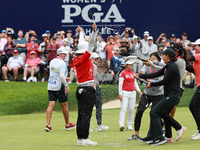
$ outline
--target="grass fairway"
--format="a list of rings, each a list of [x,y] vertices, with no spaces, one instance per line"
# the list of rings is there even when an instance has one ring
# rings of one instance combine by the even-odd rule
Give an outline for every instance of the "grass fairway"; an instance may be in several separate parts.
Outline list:
[[[90,138],[100,144],[96,147],[79,147],[75,145],[76,141],[76,130],[66,131],[64,129],[64,119],[61,112],[54,112],[53,115],[52,122],[53,132],[48,133],[43,130],[46,124],[46,118],[45,113],[41,113],[21,115],[16,115],[0,116],[0,150],[73,150],[77,149],[86,150],[109,150],[113,149],[126,150],[138,149],[143,150],[175,150],[200,150],[200,141],[191,141],[190,136],[196,132],[196,128],[194,120],[189,111],[188,107],[178,107],[176,112],[175,117],[181,124],[187,127],[187,131],[179,142],[175,142],[170,144],[166,144],[161,146],[151,146],[141,143],[138,141],[127,141],[127,138],[132,135],[133,131],[128,131],[120,132],[118,127],[119,113],[120,109],[107,110],[103,110],[103,124],[107,125],[111,128],[106,132],[95,132],[90,133]],[[140,131],[141,137],[145,137],[149,126],[149,108],[145,113],[142,121],[141,132]],[[74,123],[77,117],[77,111],[70,111],[70,121]],[[95,131],[96,129],[96,125],[95,112],[94,110],[93,115],[91,122],[91,128]],[[175,130],[173,130],[173,138],[175,141],[176,135]]]

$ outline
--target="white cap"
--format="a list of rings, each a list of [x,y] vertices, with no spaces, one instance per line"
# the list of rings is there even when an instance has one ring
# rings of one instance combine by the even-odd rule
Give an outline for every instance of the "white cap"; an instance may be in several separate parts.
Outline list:
[[[134,61],[131,59],[127,61],[126,60],[125,64],[133,64],[137,62],[135,61]]]
[[[144,36],[149,36],[149,32],[147,31],[145,31],[144,34]]]
[[[92,52],[94,53],[91,53],[91,57],[89,58],[100,58],[100,57],[96,52]]]
[[[149,40],[153,40],[153,38],[154,37],[150,36],[146,39]]]
[[[43,35],[42,33],[42,37],[47,37],[47,34],[45,32]]]
[[[34,53],[35,55],[35,51],[31,51],[30,54],[33,54]]]
[[[86,49],[87,51],[88,46],[88,42],[84,41],[83,41],[79,43],[78,46],[78,51],[77,49],[76,54],[80,54],[85,53]]]
[[[66,37],[64,40],[63,38],[63,42],[68,42],[68,39]]]
[[[200,45],[200,39],[198,39],[194,42],[191,43],[194,45]]]
[[[67,54],[68,53],[65,49],[61,48],[60,47],[57,51],[57,55],[61,53],[63,54]]]
[[[134,35],[133,38],[134,39],[138,39],[138,36]]]

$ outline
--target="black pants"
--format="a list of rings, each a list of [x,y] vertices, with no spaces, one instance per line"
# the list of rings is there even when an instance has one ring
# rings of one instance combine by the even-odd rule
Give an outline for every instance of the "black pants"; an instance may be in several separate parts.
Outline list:
[[[139,131],[141,125],[141,121],[144,111],[148,108],[151,103],[152,103],[152,107],[153,107],[164,97],[163,95],[155,96],[149,96],[143,93],[140,99],[139,105],[138,105],[136,114],[134,122],[134,125],[135,131]]]
[[[78,138],[83,139],[87,139],[89,135],[90,121],[92,114],[92,112],[94,105],[96,97],[95,96],[95,92],[94,88],[89,86],[84,86],[86,87],[78,87],[76,93],[76,95],[78,103],[78,111],[77,128],[77,134]]]
[[[102,99],[101,90],[99,86],[96,86],[96,99],[95,103],[96,109],[96,115],[97,125],[101,125],[102,123]]]
[[[197,89],[191,100],[189,107],[190,110],[195,120],[197,126],[197,130],[200,130],[200,86],[198,87],[197,88]]]
[[[147,137],[154,139],[163,139],[162,126],[160,119],[163,118],[168,127],[171,129],[171,126],[175,128],[176,130],[180,130],[181,129],[181,125],[174,119],[169,115],[169,113],[172,109],[174,106],[178,104],[180,100],[180,96],[174,95],[175,94],[170,94],[170,95],[163,98],[151,109],[150,116],[151,117],[150,124],[150,128]],[[168,129],[166,129],[166,132],[169,133]]]

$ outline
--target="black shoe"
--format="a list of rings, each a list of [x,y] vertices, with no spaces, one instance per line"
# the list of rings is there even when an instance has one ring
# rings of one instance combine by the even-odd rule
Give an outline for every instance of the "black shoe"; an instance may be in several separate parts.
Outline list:
[[[141,142],[146,143],[148,144],[153,142],[153,139],[148,137],[144,138],[139,138],[137,139]]]
[[[155,140],[151,143],[148,144],[151,145],[153,146],[154,145],[161,145],[166,143],[168,142],[164,139],[160,140]]]

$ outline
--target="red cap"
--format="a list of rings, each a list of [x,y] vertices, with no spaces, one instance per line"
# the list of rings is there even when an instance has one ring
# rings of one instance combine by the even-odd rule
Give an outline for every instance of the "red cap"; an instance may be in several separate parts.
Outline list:
[[[13,50],[13,53],[18,53],[18,50]]]

